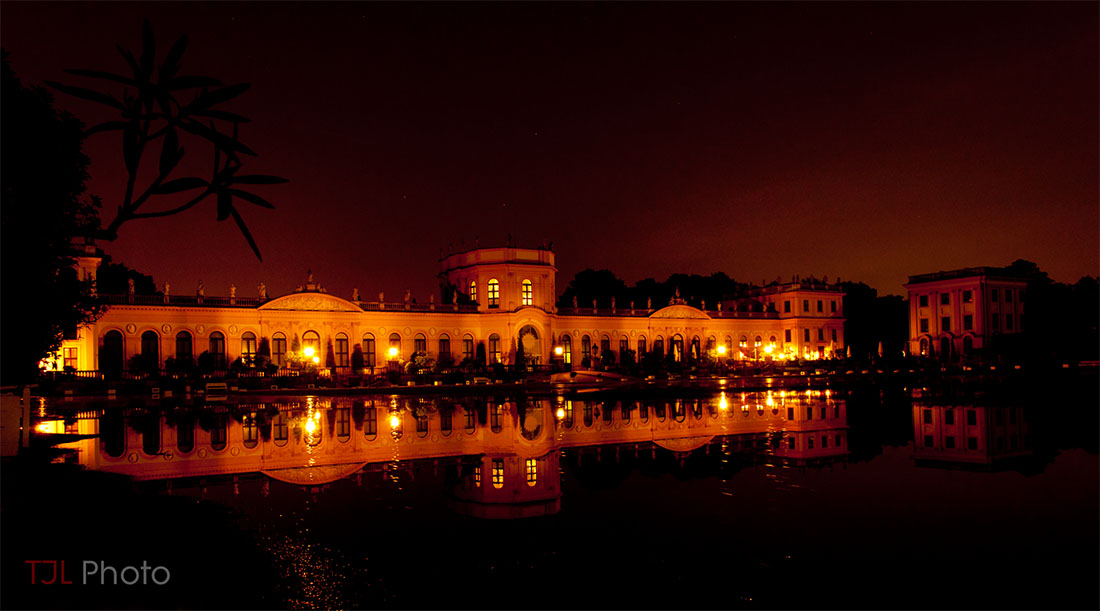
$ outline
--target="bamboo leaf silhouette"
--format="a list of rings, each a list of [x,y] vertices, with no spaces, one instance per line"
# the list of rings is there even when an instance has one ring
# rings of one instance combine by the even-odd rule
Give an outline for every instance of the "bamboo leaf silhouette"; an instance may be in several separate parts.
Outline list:
[[[188,40],[187,36],[183,34],[173,45],[165,57],[158,74],[158,81],[162,84],[167,80],[172,78],[180,69],[182,56],[186,48]]]
[[[108,121],[99,124],[88,129],[84,132],[86,137],[96,133],[108,131],[125,129],[125,127],[130,123],[126,121]]]
[[[156,193],[161,194],[171,194],[193,189],[207,187],[208,185],[207,181],[196,177],[186,177],[164,182],[156,188]]]
[[[223,85],[219,80],[211,77],[186,75],[173,78],[162,85],[169,91],[182,89],[202,87],[219,87]]]
[[[95,91],[79,87],[65,85],[51,81],[45,81],[48,86],[61,92],[76,97],[96,102],[117,108],[125,111],[127,106],[112,96]]]
[[[250,87],[250,83],[242,83],[225,87],[201,94],[187,106],[188,110],[193,112],[199,110],[227,101],[243,93]]]
[[[236,197],[247,201],[256,205],[270,209],[274,209],[276,207],[263,198],[255,194],[237,189],[229,189],[229,193]]]
[[[245,223],[236,209],[230,206],[230,212],[239,228],[258,259],[262,262],[262,257],[259,249]]]
[[[238,184],[254,184],[258,185],[275,184],[280,184],[289,182],[287,179],[275,176],[263,175],[242,175],[233,177],[233,183]]]
[[[107,72],[91,70],[77,69],[66,69],[64,72],[75,75],[112,81],[133,86],[137,83],[131,78],[125,76]]]
[[[170,127],[165,133],[159,164],[160,177],[167,176],[177,164],[181,157],[179,147],[178,137],[175,129]]]

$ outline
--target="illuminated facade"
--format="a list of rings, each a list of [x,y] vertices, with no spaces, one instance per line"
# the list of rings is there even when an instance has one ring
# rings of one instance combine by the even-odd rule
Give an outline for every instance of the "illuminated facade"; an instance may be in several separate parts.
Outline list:
[[[676,297],[668,304],[614,304],[609,308],[585,307],[557,308],[555,255],[550,249],[484,248],[449,255],[440,261],[441,299],[418,304],[408,295],[401,301],[361,301],[357,290],[349,300],[329,294],[310,277],[297,291],[277,297],[241,297],[232,289],[229,297],[206,297],[201,289],[193,295],[110,295],[110,308],[96,323],[78,331],[78,338],[65,341],[55,366],[104,372],[121,370],[134,355],[142,355],[162,367],[168,358],[196,358],[205,351],[222,368],[238,357],[255,355],[262,337],[268,340],[273,362],[284,367],[298,357],[325,366],[330,345],[336,373],[350,373],[353,352],[361,350],[366,368],[376,370],[392,362],[406,362],[414,352],[458,363],[477,356],[481,344],[487,363],[514,364],[520,341],[527,359],[536,364],[560,363],[578,370],[604,360],[620,362],[627,351],[640,356],[656,351],[675,360],[710,358],[722,361],[825,358],[844,354],[842,294],[837,287],[818,282],[794,282],[753,289],[737,301],[717,303],[704,311]],[[94,278],[98,258],[88,256],[78,262],[85,277]]]
[[[1000,461],[1033,455],[1030,443],[1029,428],[1024,407],[993,407],[969,405],[914,405],[912,409],[914,430],[914,459],[921,463],[995,466]]]
[[[904,287],[908,290],[909,302],[910,355],[937,356],[946,360],[952,360],[987,347],[994,336],[1016,334],[1022,332],[1027,281],[1011,275],[1002,268],[979,267],[912,276]]]

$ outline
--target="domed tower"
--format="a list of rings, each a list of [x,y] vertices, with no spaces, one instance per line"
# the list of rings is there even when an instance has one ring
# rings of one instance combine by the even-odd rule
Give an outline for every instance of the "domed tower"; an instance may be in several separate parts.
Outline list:
[[[449,255],[441,259],[440,277],[443,303],[450,303],[457,292],[457,303],[476,303],[480,312],[508,312],[527,307],[535,307],[551,313],[556,311],[556,271],[554,254],[548,247],[524,248],[508,247],[480,248]]]

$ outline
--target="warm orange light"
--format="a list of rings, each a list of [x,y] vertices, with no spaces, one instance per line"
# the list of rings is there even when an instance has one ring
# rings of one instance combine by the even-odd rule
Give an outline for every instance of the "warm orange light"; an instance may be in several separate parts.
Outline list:
[[[307,419],[306,423],[305,423],[304,427],[307,433],[311,435],[315,432],[317,426],[316,422],[312,419]]]
[[[314,364],[318,364],[320,361],[320,357],[318,356],[314,356],[312,357],[312,361]]]
[[[560,420],[564,419],[565,415],[565,410],[562,408],[558,408],[556,412],[556,418]]]
[[[720,396],[719,407],[720,410],[724,411],[728,409],[728,405],[726,397],[723,391]]]
[[[303,349],[303,354],[306,358],[310,358],[314,357],[315,350],[312,346],[308,346]]]
[[[555,355],[560,356],[562,356],[564,351],[562,346],[556,346],[554,349]]]
[[[398,355],[399,351],[397,347],[390,347],[389,350],[389,355],[392,359],[396,359]]]
[[[724,355],[726,352],[726,348],[724,345],[720,345],[717,347],[717,351],[719,355]]]
[[[35,427],[38,432],[43,433],[50,433],[52,428],[49,423],[45,422],[41,422]]]
[[[396,429],[400,427],[401,423],[400,417],[395,413],[390,415],[390,425],[392,429]]]
[[[774,345],[767,345],[764,350],[766,354],[770,354],[772,353],[774,349]]]

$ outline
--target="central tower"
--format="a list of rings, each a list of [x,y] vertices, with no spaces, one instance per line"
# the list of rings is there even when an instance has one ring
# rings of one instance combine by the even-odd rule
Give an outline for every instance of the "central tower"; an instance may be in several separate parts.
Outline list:
[[[446,256],[440,260],[440,275],[443,302],[448,303],[457,298],[457,303],[477,303],[479,312],[511,312],[527,307],[535,307],[549,313],[556,312],[556,271],[554,253],[547,247],[531,248],[508,247],[480,248]]]

